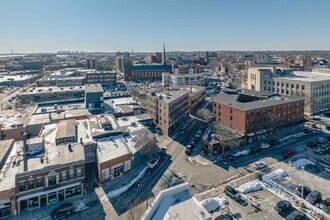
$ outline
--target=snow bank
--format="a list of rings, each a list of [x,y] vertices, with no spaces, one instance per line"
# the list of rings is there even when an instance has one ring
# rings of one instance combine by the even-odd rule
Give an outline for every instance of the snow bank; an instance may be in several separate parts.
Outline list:
[[[132,180],[131,181],[130,183],[115,190],[109,191],[107,194],[107,195],[109,198],[113,198],[118,196],[126,191],[142,177],[148,168],[149,167],[145,167],[139,174],[139,175]]]
[[[211,213],[215,211],[219,208],[221,209],[225,208],[228,204],[229,203],[227,198],[220,196],[219,197],[215,197],[207,199],[204,200],[199,203],[207,210],[207,211]]]
[[[266,179],[272,179],[285,178],[289,176],[283,169],[278,169],[270,173],[263,175],[263,177],[261,178]]]
[[[248,182],[242,185],[235,189],[238,191],[242,193],[242,194],[246,194],[250,192],[253,192],[258,191],[263,189],[263,186],[261,182],[256,180],[255,180]]]
[[[236,156],[244,155],[248,155],[250,152],[250,150],[242,150],[244,151],[240,151],[234,154],[233,156],[238,157]]]
[[[301,168],[303,166],[310,165],[308,164],[314,165],[315,163],[307,159],[306,159],[302,158],[304,159],[299,159],[293,162],[292,163],[293,166],[297,169]]]
[[[301,133],[297,133],[292,135],[287,136],[284,138],[280,139],[281,142],[285,142],[286,141],[289,139],[301,137],[307,135],[303,132],[299,132]]]
[[[74,212],[80,212],[85,210],[89,208],[82,200],[81,202],[80,202],[77,204],[73,204],[74,208]]]

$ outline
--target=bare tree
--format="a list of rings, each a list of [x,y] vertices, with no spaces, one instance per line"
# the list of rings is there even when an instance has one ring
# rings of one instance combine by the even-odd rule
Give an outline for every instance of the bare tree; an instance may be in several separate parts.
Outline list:
[[[207,120],[213,117],[213,115],[209,109],[202,108],[204,109],[199,109],[197,113],[197,116],[202,119],[205,120]]]

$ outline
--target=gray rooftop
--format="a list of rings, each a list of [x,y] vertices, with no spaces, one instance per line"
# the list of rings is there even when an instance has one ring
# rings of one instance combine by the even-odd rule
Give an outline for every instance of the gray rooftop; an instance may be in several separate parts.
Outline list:
[[[68,137],[72,137],[76,135],[76,131],[75,120],[73,119],[71,120],[64,120],[59,122],[57,131],[56,135],[56,139],[59,139]]]
[[[234,108],[239,109],[244,111],[248,111],[263,108],[290,103],[296,101],[303,101],[304,99],[296,97],[292,97],[282,96],[276,94],[272,95],[268,95],[263,93],[259,93],[254,91],[250,93],[249,92],[251,91],[245,91],[245,90],[238,94],[234,94],[220,93],[212,99],[216,102],[223,104],[232,106]],[[259,98],[259,100],[250,101],[246,102],[242,102],[238,101],[238,98],[243,96],[245,95],[254,98]]]
[[[163,101],[163,102],[170,103],[183,96],[189,93],[188,92],[188,91],[183,89],[181,90],[175,90],[167,92],[156,92],[155,95],[159,97],[159,99]]]
[[[85,92],[88,93],[95,93],[102,92],[103,94],[103,89],[101,85],[102,84],[86,84],[85,87]]]

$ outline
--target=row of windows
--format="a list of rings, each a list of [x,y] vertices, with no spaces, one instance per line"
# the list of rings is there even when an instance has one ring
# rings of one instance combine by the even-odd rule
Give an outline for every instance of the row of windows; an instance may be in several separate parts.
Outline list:
[[[279,86],[283,87],[285,86],[286,88],[290,88],[295,89],[293,88],[300,89],[300,86],[302,90],[305,90],[305,85],[301,85],[301,87],[299,84],[285,83],[283,82],[279,83],[281,82],[276,82],[276,86],[279,87]],[[264,80],[264,86],[267,85],[275,85],[275,82],[273,81]]]
[[[43,178],[44,177],[38,177],[35,179],[30,179],[26,181],[20,181],[19,184],[19,191],[31,190],[32,189],[47,186],[53,186],[57,184],[58,184],[59,180],[58,178],[58,174],[52,174],[54,175],[49,175]],[[80,177],[82,176],[82,172],[81,168],[77,168],[76,171],[76,176],[74,170],[75,169],[72,169],[68,171],[62,171],[61,174],[61,180],[62,182],[76,178]],[[69,174],[69,179],[68,176],[68,172]],[[27,181],[27,185],[26,183]]]

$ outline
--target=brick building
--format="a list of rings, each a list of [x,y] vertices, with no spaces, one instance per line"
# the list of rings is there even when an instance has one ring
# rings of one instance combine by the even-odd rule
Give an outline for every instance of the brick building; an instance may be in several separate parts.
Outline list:
[[[234,130],[239,133],[243,134],[247,134],[280,126],[292,124],[303,120],[304,116],[304,99],[295,97],[287,97],[274,94],[263,94],[259,92],[245,91],[240,92],[221,93],[214,97],[213,102],[213,110],[216,122],[217,122],[224,126]]]
[[[171,65],[170,65],[150,64],[152,65],[135,65],[125,66],[124,75],[124,80],[127,81],[137,81],[156,80],[162,80],[162,73],[165,72],[171,72],[172,68]]]

